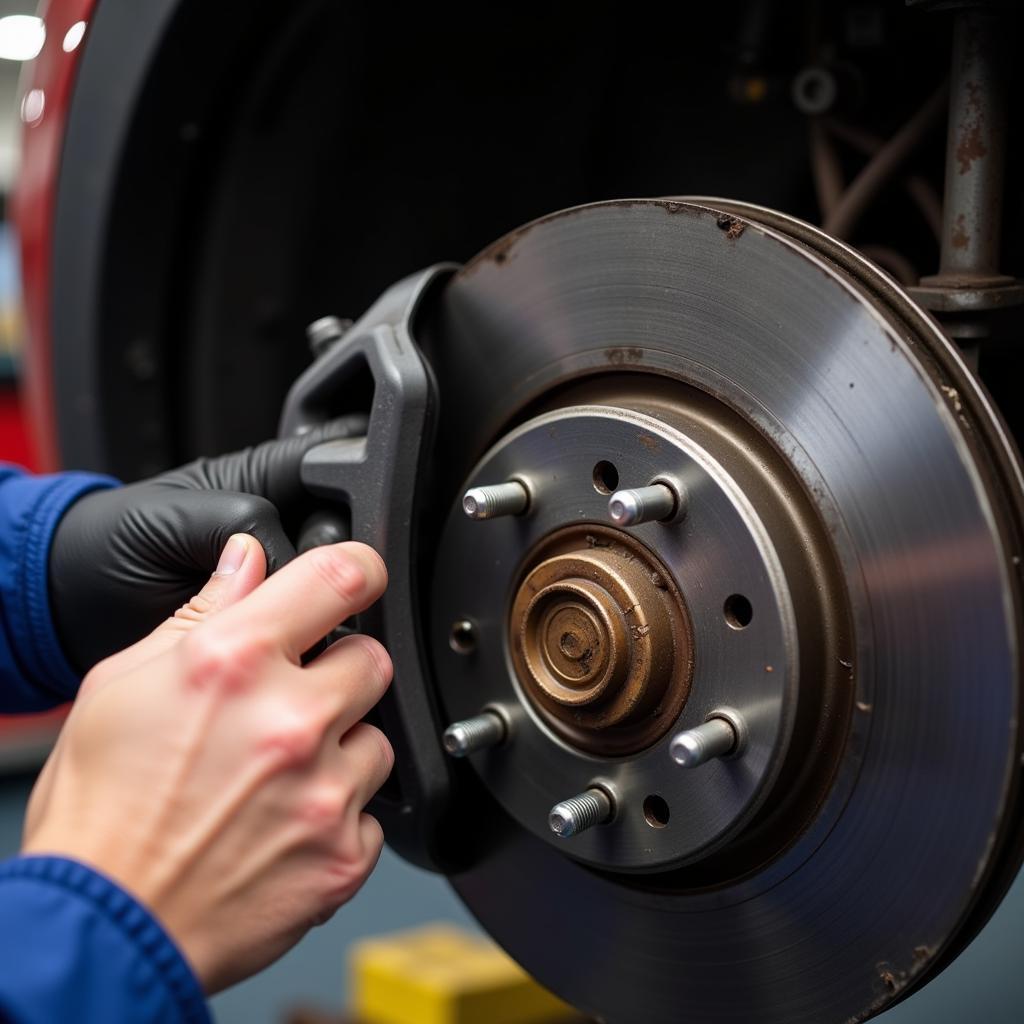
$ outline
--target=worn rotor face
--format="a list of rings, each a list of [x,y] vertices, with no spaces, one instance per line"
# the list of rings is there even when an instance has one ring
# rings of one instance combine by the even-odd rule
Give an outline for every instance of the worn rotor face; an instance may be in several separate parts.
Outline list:
[[[940,336],[886,280],[829,240],[776,214],[712,201],[637,201],[582,207],[532,224],[485,251],[448,284],[430,357],[446,401],[439,428],[453,506],[438,544],[426,627],[443,710],[450,720],[498,706],[508,725],[506,743],[471,755],[468,766],[509,819],[500,839],[452,884],[488,930],[539,980],[585,1011],[611,1022],[749,1020],[826,1024],[870,1017],[919,983],[967,938],[1014,869],[1020,756],[1017,545],[1020,477],[996,418]],[[720,705],[736,709],[750,726],[743,752],[684,769],[669,756],[672,737],[699,724]],[[686,514],[627,527],[608,520],[608,489],[646,486],[660,476],[682,482]],[[567,840],[547,829],[546,809],[595,785],[615,798],[609,820]],[[458,507],[463,488],[520,479],[531,496],[518,515],[474,522]],[[620,481],[602,489],[601,463],[614,466]]]

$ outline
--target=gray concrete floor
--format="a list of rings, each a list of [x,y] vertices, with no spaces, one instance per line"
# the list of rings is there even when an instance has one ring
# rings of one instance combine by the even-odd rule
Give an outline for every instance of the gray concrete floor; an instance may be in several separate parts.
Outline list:
[[[323,927],[316,929],[293,951],[266,972],[215,998],[213,1005],[218,1024],[280,1024],[286,1009],[302,1004],[337,1010],[345,1005],[345,951],[350,942],[362,937],[401,929],[429,921],[448,920],[473,928],[473,921],[443,880],[414,868],[386,851],[375,874],[356,898]],[[979,939],[941,976],[921,992],[878,1019],[885,1024],[957,1024],[973,1020],[989,1024],[1018,1024],[1024,1020],[1024,879],[1022,875]],[[0,779],[0,858],[17,852],[22,814],[30,787],[29,778]]]

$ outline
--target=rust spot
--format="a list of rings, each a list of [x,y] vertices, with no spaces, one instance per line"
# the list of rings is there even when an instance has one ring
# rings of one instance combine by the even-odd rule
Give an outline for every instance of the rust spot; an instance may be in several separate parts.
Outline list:
[[[931,949],[927,946],[922,945],[914,948],[912,955],[915,966],[920,966],[930,958],[932,954]]]
[[[896,992],[901,986],[899,975],[895,972],[890,964],[883,962],[877,965],[878,976],[887,990],[891,993]]]
[[[495,244],[487,254],[494,263],[500,266],[506,263],[510,256],[510,252],[513,247],[515,240],[515,236],[509,236]]]
[[[720,214],[716,220],[716,226],[725,233],[727,239],[734,240],[740,237],[744,232],[746,225],[740,220],[727,214]]]
[[[659,450],[660,444],[657,438],[651,435],[641,434],[638,439],[641,445],[648,451],[653,453]]]
[[[606,360],[613,365],[619,366],[643,362],[643,349],[636,347],[614,347],[606,350],[605,355]]]
[[[945,385],[940,385],[940,389],[946,396],[953,408],[955,413],[960,414],[963,408],[957,389],[951,386]]]
[[[977,83],[967,83],[968,97],[967,105],[970,112],[960,126],[960,131],[955,155],[959,164],[959,173],[963,175],[969,172],[974,161],[983,158],[988,152],[982,133],[982,124],[984,115],[981,109],[979,93],[980,89]]]
[[[960,250],[966,250],[970,243],[970,237],[966,229],[966,222],[964,213],[960,213],[956,219],[951,237],[951,241],[953,248]]]

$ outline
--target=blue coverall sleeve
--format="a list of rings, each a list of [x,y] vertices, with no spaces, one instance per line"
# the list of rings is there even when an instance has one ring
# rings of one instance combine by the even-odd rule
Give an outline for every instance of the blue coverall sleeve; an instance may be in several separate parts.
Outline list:
[[[78,862],[59,857],[31,856],[0,862],[0,1021],[9,1024],[208,1024],[211,1020],[202,991],[191,969],[157,920],[137,901],[105,877]]]
[[[118,484],[113,478],[85,473],[68,473],[34,477],[8,465],[0,464],[0,713],[44,710],[73,698],[81,681],[68,663],[58,641],[49,607],[48,562],[51,540],[60,519],[69,505],[89,491]]]
[[[26,856],[0,862],[0,1023],[13,1024],[210,1024],[202,989],[186,960],[155,918],[141,904],[106,877],[83,864],[60,857]],[[74,698],[80,681],[63,654],[51,618],[48,594],[48,556],[54,530],[69,505],[88,491],[117,484],[113,479],[80,472],[36,477],[0,463],[0,712],[41,710]]]

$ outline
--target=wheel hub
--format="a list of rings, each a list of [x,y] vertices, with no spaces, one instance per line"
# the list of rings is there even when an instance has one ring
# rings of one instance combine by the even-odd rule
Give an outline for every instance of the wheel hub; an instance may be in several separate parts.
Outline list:
[[[608,754],[634,753],[656,741],[673,725],[686,701],[692,672],[692,640],[684,602],[669,573],[648,550],[625,533],[590,524],[559,531],[541,543],[526,561],[532,567],[520,584],[511,608],[509,648],[520,686],[531,703],[558,734],[583,750]]]
[[[845,606],[822,527],[799,497],[784,493],[785,469],[723,406],[686,388],[651,378],[617,376],[574,387],[495,445],[464,483],[471,490],[514,478],[526,483],[531,496],[525,512],[481,521],[468,518],[456,501],[442,534],[432,607],[438,636],[449,637],[458,624],[471,621],[476,639],[472,651],[437,645],[440,690],[451,718],[464,720],[492,707],[509,721],[510,739],[504,746],[472,757],[487,787],[518,822],[562,854],[608,870],[647,874],[700,862],[716,876],[745,870],[766,858],[799,827],[833,770],[853,699],[842,624]],[[736,712],[745,735],[744,756],[688,771],[673,764],[668,748],[675,733]],[[659,478],[677,481],[685,512],[622,529],[608,526],[610,492],[622,483],[642,485]],[[548,827],[552,804],[597,786],[613,797],[613,820],[566,843]],[[801,673],[818,683],[800,692]],[[823,704],[831,710],[824,730]]]

